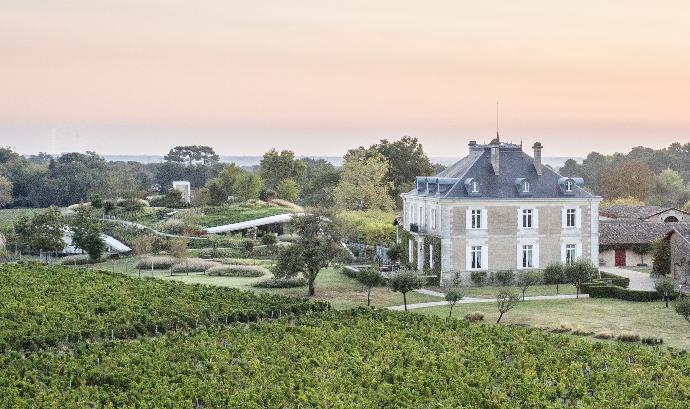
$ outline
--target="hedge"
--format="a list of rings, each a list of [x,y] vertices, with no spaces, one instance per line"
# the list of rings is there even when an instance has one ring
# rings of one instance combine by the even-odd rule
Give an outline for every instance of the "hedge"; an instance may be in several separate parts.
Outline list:
[[[629,278],[620,276],[602,271],[600,271],[600,274],[602,278],[602,280],[611,280],[611,283],[614,285],[626,288],[630,287],[629,286],[630,279]],[[596,281],[598,280],[594,280],[592,281]]]
[[[628,301],[645,302],[658,301],[662,300],[662,296],[656,291],[633,290],[614,285],[608,286],[597,283],[585,283],[582,288],[582,292],[587,294],[593,298],[614,298]],[[676,298],[676,294],[673,294],[670,299]]]

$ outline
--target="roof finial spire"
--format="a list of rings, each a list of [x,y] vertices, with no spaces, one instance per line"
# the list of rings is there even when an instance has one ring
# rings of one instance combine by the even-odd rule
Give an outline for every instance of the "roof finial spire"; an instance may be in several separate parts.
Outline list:
[[[497,137],[496,135],[497,140],[500,140],[499,135],[499,101],[497,101],[496,106],[496,131]]]

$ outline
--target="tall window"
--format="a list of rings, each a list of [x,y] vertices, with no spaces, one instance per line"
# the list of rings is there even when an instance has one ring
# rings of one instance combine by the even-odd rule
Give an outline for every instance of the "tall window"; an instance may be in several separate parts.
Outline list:
[[[478,209],[474,209],[472,210],[471,211],[471,228],[474,229],[481,229],[482,227],[481,221],[482,211]]]
[[[434,258],[433,245],[429,244],[428,248],[429,254],[429,266],[432,270],[434,267]]]
[[[567,192],[571,192],[573,189],[573,184],[574,184],[572,180],[568,179],[565,183],[565,191]]]
[[[419,208],[419,218],[418,222],[419,226],[424,226],[425,222],[424,213],[424,207],[420,205]]]
[[[472,246],[471,249],[471,269],[481,269],[482,267],[482,246]]]
[[[478,193],[479,191],[479,186],[478,181],[474,180],[471,183],[471,192],[474,193]]]
[[[566,209],[566,227],[570,228],[575,227],[576,227],[576,209]]]
[[[436,208],[431,208],[430,215],[431,221],[430,219],[430,224],[432,229],[436,229]]]
[[[576,245],[574,244],[566,244],[565,249],[565,260],[566,264],[572,264],[576,259]]]
[[[414,243],[412,239],[409,239],[408,242],[408,262],[412,263],[413,262],[414,254]]]
[[[523,245],[522,248],[522,260],[521,264],[523,268],[531,268],[534,266],[533,263],[533,245]]]
[[[523,209],[522,212],[522,227],[525,228],[532,228],[533,226],[533,209]]]
[[[530,191],[530,184],[528,180],[524,180],[522,183],[522,192],[525,193],[529,193]]]

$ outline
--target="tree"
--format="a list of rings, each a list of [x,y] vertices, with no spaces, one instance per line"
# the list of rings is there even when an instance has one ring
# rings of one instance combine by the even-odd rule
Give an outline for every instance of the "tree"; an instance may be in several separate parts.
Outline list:
[[[456,288],[450,288],[446,294],[444,299],[450,304],[449,318],[452,318],[452,312],[455,305],[458,302],[462,299],[464,295],[460,289]]]
[[[296,202],[299,196],[299,188],[297,182],[292,179],[283,179],[278,185],[276,191],[280,199],[286,200],[290,202]]]
[[[384,279],[380,272],[375,268],[367,268],[359,272],[357,278],[367,289],[367,306],[371,306],[370,301],[371,291],[373,287],[379,286],[384,283]]]
[[[395,201],[400,205],[401,201],[400,194],[412,189],[412,184],[416,176],[429,176],[434,172],[434,168],[426,154],[424,152],[423,147],[416,137],[404,136],[400,140],[391,142],[386,139],[382,139],[379,143],[371,146],[370,149],[378,152],[388,161],[389,165],[385,179],[388,182],[390,198]]]
[[[671,252],[669,240],[662,238],[652,242],[653,273],[659,276],[665,276],[671,273]]]
[[[1,208],[12,202],[13,197],[12,196],[13,184],[4,176],[0,175],[0,208]]]
[[[406,293],[423,287],[424,281],[419,275],[412,271],[405,270],[397,273],[392,276],[389,281],[389,285],[394,292],[402,293],[404,302],[404,308],[407,312],[407,306]]]
[[[673,280],[667,277],[662,277],[655,282],[655,287],[656,291],[660,294],[665,302],[666,309],[668,307],[669,300],[672,295],[674,291],[675,287]]]
[[[496,299],[499,316],[496,323],[499,324],[503,316],[503,315],[515,307],[519,303],[520,299],[518,295],[511,291],[506,289],[503,289],[497,293]]]
[[[314,283],[318,273],[342,252],[339,236],[332,221],[332,216],[319,212],[292,217],[289,228],[297,235],[298,239],[293,245],[286,248],[279,253],[274,275],[278,278],[283,277],[287,278],[292,277],[301,272],[308,283],[308,295],[312,297],[315,293]]]
[[[19,239],[22,243],[29,251],[34,252],[44,251],[57,252],[64,249],[63,232],[64,222],[59,209],[54,206],[50,206],[46,211],[23,216],[15,223],[15,231]]]
[[[274,149],[265,153],[260,163],[260,173],[264,186],[268,189],[277,190],[280,183],[286,179],[291,179],[295,181],[301,180],[305,172],[305,163],[296,159],[292,151],[286,150],[279,152]]]
[[[539,271],[535,270],[523,270],[518,273],[516,282],[518,287],[521,289],[522,296],[522,300],[525,301],[525,293],[527,289],[531,286],[541,283],[543,276]]]
[[[103,206],[103,200],[100,194],[96,193],[92,195],[91,195],[90,199],[91,207],[95,209],[101,209]]]
[[[90,206],[82,205],[76,209],[76,214],[73,216],[71,224],[72,236],[72,241],[75,246],[88,254],[91,261],[94,262],[99,261],[106,250],[106,245],[102,237],[102,227]]]
[[[656,189],[650,201],[651,203],[659,206],[674,207],[681,207],[690,197],[690,192],[686,186],[681,175],[677,171],[667,168],[660,173],[656,179]]]
[[[371,209],[386,210],[392,209],[394,204],[389,195],[390,183],[386,179],[389,167],[386,159],[379,153],[368,154],[366,150],[350,151],[345,157],[341,172],[341,179],[335,190],[335,196],[336,206],[341,209],[354,210],[367,210]]]
[[[168,248],[171,254],[177,261],[179,264],[187,259],[187,255],[188,245],[186,239],[172,239],[168,244]],[[170,274],[172,277],[172,268]],[[187,271],[187,275],[189,274]]]
[[[624,161],[604,174],[602,181],[602,192],[603,196],[606,200],[610,200],[618,198],[633,197],[646,202],[656,185],[656,177],[649,167],[645,163],[638,161]]]
[[[690,323],[690,297],[683,297],[675,303],[674,308],[677,313],[683,317],[686,321]]]
[[[563,269],[563,265],[560,263],[553,263],[546,266],[544,270],[544,282],[547,284],[556,284],[556,293],[559,294],[559,284],[564,284],[565,280]]]
[[[305,158],[301,160],[305,166],[305,172],[302,180],[300,184],[301,197],[301,201],[304,206],[334,207],[335,202],[334,190],[340,180],[340,172],[330,162],[320,159]]]
[[[262,185],[261,179],[255,174],[242,169],[233,163],[231,163],[223,168],[218,175],[219,176],[207,182],[206,187],[208,189],[209,199],[211,204],[218,205],[225,203],[229,197],[244,201],[258,198],[261,191]]]
[[[177,146],[171,149],[168,154],[163,159],[168,162],[184,163],[190,166],[197,164],[209,165],[219,161],[219,157],[211,147],[207,146],[193,145],[187,146]]]
[[[572,284],[576,287],[576,298],[578,298],[583,284],[589,281],[596,272],[596,268],[589,260],[581,259],[564,266],[564,274],[566,281]]]

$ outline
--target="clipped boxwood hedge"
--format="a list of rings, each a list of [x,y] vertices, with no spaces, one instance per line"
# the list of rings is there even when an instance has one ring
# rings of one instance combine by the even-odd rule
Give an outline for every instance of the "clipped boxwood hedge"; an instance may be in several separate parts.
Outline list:
[[[614,298],[628,301],[645,302],[658,301],[662,300],[661,295],[656,291],[633,290],[614,285],[608,286],[601,284],[586,283],[583,287],[582,291],[593,298]],[[675,298],[674,294],[671,298]]]
[[[629,278],[620,276],[602,271],[600,272],[602,279],[600,280],[611,280],[612,284],[620,287],[627,288],[629,287],[630,280]],[[600,281],[598,280],[592,280],[595,281]]]

